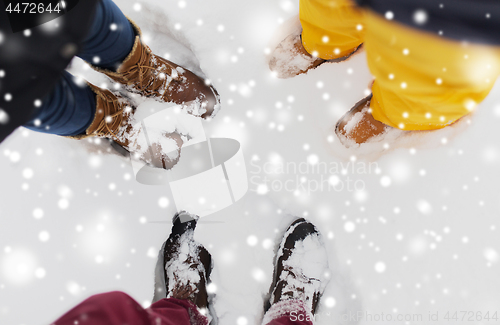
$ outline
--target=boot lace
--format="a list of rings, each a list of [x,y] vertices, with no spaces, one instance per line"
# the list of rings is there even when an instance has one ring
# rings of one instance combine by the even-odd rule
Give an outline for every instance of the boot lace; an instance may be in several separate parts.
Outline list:
[[[152,52],[147,45],[142,46],[141,56],[139,62],[128,70],[124,72],[125,76],[133,74],[136,72],[138,73],[138,80],[133,87],[140,93],[146,93],[152,96],[161,97],[166,101],[170,101],[167,90],[172,80],[180,80],[180,77],[175,66],[174,66],[166,60],[162,60],[152,53]],[[170,69],[170,73],[166,72],[168,67]]]
[[[111,114],[105,114],[104,118],[101,120],[94,133],[98,134],[102,137],[106,137],[113,136],[115,139],[119,137],[119,132],[124,124],[125,119],[127,118],[128,114],[126,114],[125,109],[128,106],[122,103],[120,103],[116,100],[112,100],[111,104],[117,108],[116,112]],[[114,128],[110,127],[110,125],[118,125]]]

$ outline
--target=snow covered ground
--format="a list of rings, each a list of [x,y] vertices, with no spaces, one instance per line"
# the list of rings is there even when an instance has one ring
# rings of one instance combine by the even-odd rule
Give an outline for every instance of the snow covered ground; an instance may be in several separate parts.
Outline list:
[[[154,51],[209,77],[222,96],[222,109],[215,119],[203,125],[208,136],[233,137],[243,144],[251,189],[242,200],[222,211],[202,219],[194,236],[208,248],[215,260],[213,280],[217,287],[216,308],[221,324],[253,325],[261,323],[263,301],[272,280],[274,247],[293,216],[304,216],[313,221],[324,235],[334,276],[326,289],[317,324],[359,324],[386,323],[390,314],[394,324],[495,324],[500,316],[499,237],[500,189],[498,185],[500,160],[500,92],[499,84],[471,118],[445,130],[412,136],[400,148],[344,150],[332,134],[336,120],[363,96],[371,78],[362,53],[342,64],[328,64],[291,80],[274,79],[267,67],[266,51],[296,20],[298,1],[241,1],[219,0],[142,1],[116,0],[117,4],[144,29],[145,38]],[[89,295],[111,290],[124,290],[146,306],[152,300],[155,262],[158,250],[168,234],[175,208],[169,187],[142,185],[134,181],[130,162],[114,154],[99,154],[107,145],[76,141],[19,129],[0,146],[0,167],[3,171],[0,195],[0,324],[47,324]],[[98,84],[108,82],[75,60],[71,70]],[[489,311],[490,321],[478,319]]]

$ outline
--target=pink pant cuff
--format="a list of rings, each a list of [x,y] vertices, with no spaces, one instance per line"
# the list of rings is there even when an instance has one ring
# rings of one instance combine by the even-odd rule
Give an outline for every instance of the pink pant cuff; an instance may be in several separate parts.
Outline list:
[[[285,324],[297,324],[312,325],[314,317],[312,313],[307,309],[303,301],[299,300],[292,299],[286,300],[273,304],[264,316],[262,324],[264,325]]]

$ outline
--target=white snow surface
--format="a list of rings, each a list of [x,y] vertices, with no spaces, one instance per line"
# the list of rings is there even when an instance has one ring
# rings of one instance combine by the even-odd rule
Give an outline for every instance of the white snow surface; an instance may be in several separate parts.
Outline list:
[[[125,13],[140,25],[153,51],[199,74],[202,70],[220,92],[222,103],[218,117],[203,123],[207,137],[231,137],[240,141],[246,158],[250,187],[246,197],[227,209],[200,220],[194,237],[210,251],[214,259],[213,283],[216,287],[215,307],[221,324],[261,324],[265,297],[271,284],[276,244],[294,216],[306,216],[323,233],[332,276],[322,299],[317,324],[371,324],[367,319],[342,318],[350,313],[367,312],[372,315],[422,315],[424,324],[429,313],[439,313],[441,325],[447,311],[495,312],[500,304],[499,250],[500,178],[500,105],[499,84],[471,117],[440,131],[412,133],[395,146],[381,142],[372,147],[344,148],[333,133],[337,120],[364,96],[371,79],[363,52],[342,64],[326,64],[304,75],[285,80],[272,77],[265,52],[277,44],[274,36],[297,15],[298,1],[242,1],[218,0],[169,2],[116,0]],[[152,299],[155,262],[158,250],[168,236],[175,209],[169,187],[136,184],[129,160],[110,152],[104,140],[80,141],[32,132],[21,128],[0,145],[0,165],[3,171],[0,198],[0,324],[48,324],[91,294],[123,289],[146,307]],[[113,87],[109,81],[75,60],[71,70],[99,86]]]

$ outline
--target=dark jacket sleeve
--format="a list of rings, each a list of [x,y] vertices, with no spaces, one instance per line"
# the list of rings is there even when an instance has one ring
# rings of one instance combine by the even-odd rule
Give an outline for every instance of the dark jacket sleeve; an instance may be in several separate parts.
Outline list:
[[[389,11],[393,12],[394,20],[414,28],[455,40],[462,41],[493,45],[500,45],[500,0],[494,0],[386,0],[355,0],[359,5],[367,7],[383,16]],[[425,11],[427,19],[423,22],[415,21],[414,16],[417,11]]]
[[[89,30],[96,3],[100,0],[82,0],[72,10],[57,19],[58,27],[52,30],[48,30],[46,25],[39,26],[31,29],[31,34],[27,37],[23,32],[13,33],[5,11],[4,2],[0,0],[0,68],[1,72],[0,79],[0,107],[2,115],[7,114],[7,119],[0,119],[0,143],[18,127],[26,123],[36,108],[34,104],[35,100],[44,98],[52,89],[54,85],[75,54],[79,51],[81,44]],[[11,95],[6,97],[6,93]]]

